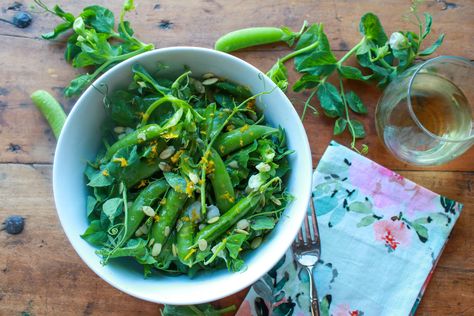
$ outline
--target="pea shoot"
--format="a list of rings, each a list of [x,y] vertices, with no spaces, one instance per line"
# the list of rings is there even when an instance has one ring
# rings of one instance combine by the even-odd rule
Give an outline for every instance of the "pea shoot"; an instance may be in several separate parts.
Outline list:
[[[266,92],[254,95],[245,87],[211,74],[196,76],[188,69],[176,78],[161,77],[158,69],[146,69],[138,64],[132,67],[133,79],[127,89],[114,91],[109,94],[105,103],[109,118],[104,136],[104,146],[93,161],[88,164],[84,174],[88,180],[87,215],[91,223],[81,238],[98,248],[103,264],[120,257],[131,257],[144,266],[144,273],[148,276],[154,271],[165,273],[194,275],[197,271],[225,267],[233,272],[245,267],[241,256],[244,251],[251,251],[259,245],[266,234],[272,230],[292,197],[286,192],[284,179],[289,170],[287,158],[292,152],[286,146],[284,129],[266,126],[264,117],[255,106],[256,97]]]
[[[363,115],[367,114],[368,110],[359,97],[354,91],[347,91],[344,86],[346,80],[356,80],[366,82],[376,81],[379,87],[384,87],[394,78],[412,65],[416,58],[431,55],[443,43],[444,33],[432,44],[423,50],[421,48],[423,41],[431,33],[432,17],[429,13],[424,13],[424,22],[418,11],[419,0],[415,0],[410,8],[410,14],[404,17],[417,26],[418,32],[406,31],[395,32],[388,38],[377,16],[370,12],[362,16],[359,25],[359,30],[363,38],[341,58],[337,58],[331,49],[323,24],[316,23],[309,25],[305,22],[300,32],[293,32],[287,28],[251,28],[235,31],[224,35],[216,41],[215,49],[228,52],[243,48],[264,44],[279,42],[285,42],[295,50],[291,53],[278,59],[266,74],[285,92],[289,87],[288,72],[285,63],[293,59],[295,71],[301,76],[292,86],[292,91],[299,92],[306,90],[310,91],[309,96],[304,103],[301,119],[305,118],[307,111],[311,110],[315,114],[320,113],[313,104],[313,99],[317,97],[322,111],[326,116],[335,119],[334,135],[340,134],[347,130],[352,138],[351,146],[354,150],[367,154],[368,146],[363,144],[360,150],[356,145],[356,140],[367,136],[362,122],[352,117],[353,113]],[[355,67],[345,65],[346,61],[355,55],[360,66],[366,69],[369,73],[365,76],[361,70]],[[337,85],[331,84],[330,79],[333,75],[337,76]]]
[[[125,20],[125,14],[135,9],[133,0],[125,0],[120,15],[117,27],[115,29],[115,18],[113,12],[106,8],[98,5],[88,6],[77,16],[72,13],[66,12],[57,4],[51,9],[40,0],[35,0],[36,4],[46,11],[61,18],[63,22],[57,25],[53,31],[42,35],[43,39],[53,40],[70,30],[74,31],[67,38],[66,42],[65,59],[74,67],[92,69],[92,72],[80,75],[71,81],[64,91],[65,96],[69,97],[80,94],[101,74],[120,62],[144,52],[154,49],[154,45],[141,42],[134,34],[129,22]]]

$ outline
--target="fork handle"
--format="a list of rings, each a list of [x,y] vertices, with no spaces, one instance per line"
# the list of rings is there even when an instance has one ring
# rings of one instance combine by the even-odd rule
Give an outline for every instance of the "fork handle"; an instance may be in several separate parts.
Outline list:
[[[320,315],[319,302],[317,291],[315,283],[313,279],[313,270],[314,266],[308,266],[310,267],[306,267],[309,277],[310,296],[311,310],[311,315],[314,316],[318,316]]]

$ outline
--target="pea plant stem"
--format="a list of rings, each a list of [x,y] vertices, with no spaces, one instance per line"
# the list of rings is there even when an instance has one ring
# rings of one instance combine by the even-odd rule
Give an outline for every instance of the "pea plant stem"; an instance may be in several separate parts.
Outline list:
[[[313,43],[312,44],[293,52],[287,55],[280,59],[281,62],[284,63],[289,60],[299,55],[312,50],[318,46],[319,45],[319,41],[317,41]]]
[[[356,140],[355,135],[355,131],[349,116],[349,111],[346,98],[345,97],[343,82],[341,78],[339,80],[340,84],[340,88],[341,96],[344,106],[345,109],[346,119],[350,133],[352,137],[351,148],[355,150],[359,153],[360,153],[358,149],[356,148],[355,144]]]
[[[365,36],[364,36],[361,41],[350,50],[337,62],[338,66],[340,66],[349,58],[364,44],[366,39]]]

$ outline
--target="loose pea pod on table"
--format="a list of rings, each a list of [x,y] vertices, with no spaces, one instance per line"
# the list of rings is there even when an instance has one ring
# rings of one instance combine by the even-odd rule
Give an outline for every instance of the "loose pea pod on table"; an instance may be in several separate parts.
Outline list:
[[[133,69],[134,74],[131,84],[124,90],[113,91],[107,105],[110,117],[104,128],[104,145],[94,161],[90,161],[85,173],[89,191],[86,210],[90,225],[81,237],[98,248],[97,253],[102,256],[104,264],[119,257],[131,257],[143,266],[145,275],[151,275],[155,270],[164,273],[193,275],[201,270],[217,269],[224,266],[235,272],[245,267],[240,252],[252,251],[253,240],[270,231],[274,227],[249,224],[252,216],[265,217],[264,222],[277,222],[286,205],[291,199],[285,191],[285,184],[276,175],[283,177],[287,171],[286,156],[290,153],[283,142],[284,130],[266,125],[262,114],[255,106],[255,101],[248,88],[210,74],[195,76],[188,70],[176,78],[161,78],[157,69],[147,69],[137,64]],[[279,184],[269,186],[269,182]]]
[[[279,42],[286,42],[291,46],[294,41],[301,35],[302,32],[296,33],[287,28],[267,27],[254,27],[252,28],[247,28],[234,31],[223,36],[218,39],[215,44],[215,49],[224,52],[230,52],[241,49],[254,46],[274,43]]]

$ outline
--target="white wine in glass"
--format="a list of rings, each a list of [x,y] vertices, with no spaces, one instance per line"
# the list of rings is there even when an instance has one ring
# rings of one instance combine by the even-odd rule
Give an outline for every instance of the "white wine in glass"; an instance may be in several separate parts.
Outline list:
[[[388,86],[380,100],[376,112],[376,125],[379,136],[389,150],[400,160],[417,165],[438,165],[453,159],[463,153],[474,143],[473,108],[469,101],[473,102],[472,95],[474,74],[472,62],[462,58],[456,57],[441,56],[411,68]]]

